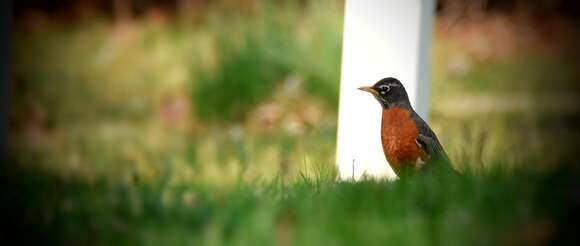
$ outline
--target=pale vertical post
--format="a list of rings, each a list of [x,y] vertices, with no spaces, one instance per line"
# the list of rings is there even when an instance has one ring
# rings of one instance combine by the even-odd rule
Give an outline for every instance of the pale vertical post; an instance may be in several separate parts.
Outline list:
[[[408,92],[412,104],[416,111],[426,120],[428,111],[428,84],[430,69],[430,51],[434,10],[434,0],[346,0],[345,9],[340,95],[337,152],[337,161],[341,179],[360,178],[364,173],[371,177],[390,178],[397,177],[388,165],[381,148],[380,133],[381,107],[370,94],[357,90],[357,87],[371,85],[385,77],[395,77],[403,83]]]

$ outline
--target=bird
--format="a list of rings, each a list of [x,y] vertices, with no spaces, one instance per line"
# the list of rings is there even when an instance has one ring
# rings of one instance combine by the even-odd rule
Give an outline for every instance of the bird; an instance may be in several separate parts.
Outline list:
[[[399,178],[416,174],[432,167],[439,166],[455,171],[446,153],[436,135],[426,122],[417,114],[411,105],[406,91],[402,83],[396,78],[388,77],[380,80],[372,86],[363,86],[358,89],[372,94],[382,107],[381,134],[382,149],[387,160],[393,170]]]

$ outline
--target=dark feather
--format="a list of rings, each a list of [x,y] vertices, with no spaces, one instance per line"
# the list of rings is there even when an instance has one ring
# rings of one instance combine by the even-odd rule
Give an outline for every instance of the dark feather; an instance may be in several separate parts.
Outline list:
[[[412,111],[411,117],[415,123],[419,131],[419,135],[417,141],[420,145],[423,150],[427,152],[431,159],[448,163],[450,165],[452,165],[447,155],[437,137],[435,134],[427,124],[416,112]]]

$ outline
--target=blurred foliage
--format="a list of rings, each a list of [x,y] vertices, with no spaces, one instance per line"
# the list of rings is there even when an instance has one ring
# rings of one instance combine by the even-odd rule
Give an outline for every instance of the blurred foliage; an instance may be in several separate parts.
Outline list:
[[[275,89],[275,85],[290,75],[290,58],[284,55],[294,53],[290,43],[288,28],[276,27],[270,21],[265,21],[263,28],[255,23],[251,23],[244,27],[237,26],[233,28],[215,28],[223,31],[217,41],[218,49],[222,60],[216,69],[203,72],[194,94],[196,109],[202,119],[218,119],[224,121],[241,120],[252,109]],[[241,37],[235,37],[234,31],[242,32]],[[236,41],[241,41],[241,47],[236,47]]]
[[[304,6],[288,3],[282,7],[266,2],[264,6],[250,13],[240,13],[236,11],[226,11],[210,18],[210,30],[216,30],[215,38],[218,64],[214,69],[201,68],[197,70],[198,83],[193,94],[197,111],[201,119],[225,122],[244,119],[252,108],[278,88],[281,82],[292,76],[297,76],[306,81],[306,89],[311,93],[324,99],[333,109],[337,108],[340,61],[340,39],[342,27],[339,14],[341,10],[339,5],[315,3],[311,2]],[[331,13],[330,17],[325,15]]]

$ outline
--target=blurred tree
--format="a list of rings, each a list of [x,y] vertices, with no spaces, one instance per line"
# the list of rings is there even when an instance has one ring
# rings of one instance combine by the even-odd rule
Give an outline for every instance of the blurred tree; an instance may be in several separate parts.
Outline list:
[[[83,18],[82,12],[88,9],[85,7],[94,8],[90,11],[107,15],[111,15],[115,17],[130,19],[144,12],[145,9],[161,6],[177,15],[184,16],[191,16],[191,12],[199,8],[198,6],[204,7],[211,4],[216,6],[220,5],[224,7],[228,6],[232,9],[238,10],[243,8],[248,9],[265,2],[285,3],[294,2],[302,6],[309,2],[317,2],[304,0],[296,1],[270,1],[248,0],[241,1],[237,0],[158,0],[85,0],[81,1],[67,0],[52,1],[38,0],[19,0],[13,2],[13,9],[16,17],[20,16],[30,10],[41,11],[50,15],[64,15]],[[580,12],[580,1],[574,0],[540,0],[536,1],[518,0],[437,0],[437,7],[438,13],[443,15],[462,16],[478,15],[482,13],[498,11],[509,12],[524,9],[545,13],[556,13],[578,19]]]
[[[132,5],[131,0],[113,0],[113,7],[114,17],[115,21],[119,24],[121,23],[125,23],[131,21],[132,17]]]
[[[179,12],[180,18],[184,21],[189,21],[191,20],[191,16],[190,13],[195,7],[196,1],[194,0],[180,0],[178,1],[178,5],[177,7]]]

